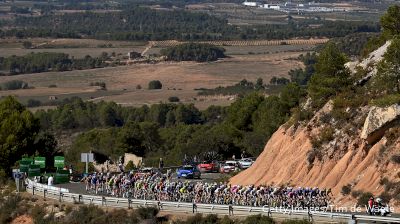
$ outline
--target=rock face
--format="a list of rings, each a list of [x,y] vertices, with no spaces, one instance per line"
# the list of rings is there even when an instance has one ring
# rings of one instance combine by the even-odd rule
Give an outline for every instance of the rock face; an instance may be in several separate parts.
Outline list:
[[[369,56],[360,62],[355,61],[346,63],[345,65],[353,74],[356,73],[357,69],[355,68],[359,67],[369,70],[367,75],[359,80],[354,84],[358,85],[362,85],[364,84],[372,77],[377,73],[377,70],[375,66],[371,71],[367,68],[380,62],[383,58],[383,56],[387,49],[390,45],[392,41],[389,40],[382,46],[376,50],[370,53]]]
[[[248,184],[261,185],[271,185],[278,186],[288,184],[294,186],[330,188],[335,196],[335,203],[344,198],[340,198],[341,188],[345,185],[351,184],[353,190],[359,190],[371,192],[378,196],[385,188],[379,183],[382,177],[390,175],[396,175],[400,169],[400,165],[391,163],[382,163],[378,160],[381,148],[385,145],[385,138],[375,144],[367,151],[365,150],[366,146],[360,139],[356,139],[348,144],[347,151],[342,158],[336,159],[325,158],[321,161],[316,161],[310,169],[307,159],[307,153],[311,150],[312,146],[305,128],[300,128],[294,133],[281,127],[274,134],[268,142],[263,151],[251,167],[235,176],[230,179],[230,184],[250,185]]]
[[[361,134],[361,138],[366,140],[368,143],[372,143],[380,139],[384,135],[385,131],[393,125],[393,123],[400,119],[400,105],[396,104],[385,108],[372,107],[369,112],[364,124]]]
[[[129,153],[125,153],[124,156],[124,167],[129,163],[127,162],[132,161],[135,166],[137,167],[141,165],[143,160],[143,158],[135,155],[136,154]]]
[[[350,69],[354,74],[358,65],[364,69],[368,67],[369,65],[374,64],[380,62],[383,58],[383,56],[389,46],[390,46],[391,42],[390,40],[376,50],[370,53],[368,57],[364,59],[360,62],[349,62],[345,64],[346,67]]]

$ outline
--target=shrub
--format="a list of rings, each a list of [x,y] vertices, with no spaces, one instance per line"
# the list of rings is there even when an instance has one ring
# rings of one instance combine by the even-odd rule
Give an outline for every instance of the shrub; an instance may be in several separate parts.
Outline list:
[[[389,192],[390,191],[393,189],[395,189],[397,185],[397,183],[389,181],[387,181],[384,185],[384,187],[385,191]]]
[[[349,183],[348,185],[344,185],[341,190],[341,193],[344,195],[349,195],[351,192],[351,186]]]
[[[314,148],[308,152],[307,155],[307,160],[309,164],[313,164],[316,158],[321,161],[322,159],[322,155],[321,151],[317,148]]]
[[[142,90],[142,86],[138,84],[136,87],[136,89],[140,90],[141,88]]]
[[[41,106],[41,102],[40,100],[30,99],[27,101],[27,107],[36,107]]]
[[[92,82],[91,81],[90,86],[98,86],[102,88],[100,89],[106,89],[106,83],[104,82]]]
[[[320,120],[319,118],[320,122],[321,122],[325,124],[329,124],[331,122],[332,116],[330,113],[324,113],[320,116]]]
[[[322,129],[320,133],[320,136],[319,137],[321,142],[323,142],[323,143],[332,141],[334,138],[334,129],[331,127],[327,127],[323,129]]]
[[[360,191],[353,191],[352,190],[351,195],[353,198],[358,198],[359,196],[362,192]]]
[[[46,216],[46,211],[43,206],[35,205],[31,210],[30,214],[35,223],[46,223],[45,214]]]
[[[383,177],[385,178],[380,179],[379,184],[384,186],[385,185],[389,183],[389,181],[387,177]]]
[[[159,211],[159,209],[155,207],[140,207],[136,210],[136,214],[142,219],[152,219],[156,217]]]
[[[333,128],[329,126],[324,128],[320,131],[319,136],[312,136],[311,139],[311,143],[313,147],[313,148],[318,149],[325,143],[332,141],[334,138],[334,128]]]
[[[383,192],[380,196],[379,194],[379,198],[380,198],[384,201],[382,202],[386,202],[386,203],[390,201],[392,199],[392,195],[386,192]]]
[[[385,136],[387,139],[387,141],[385,145],[389,146],[395,143],[400,136],[400,127],[392,127],[394,128],[390,128],[387,132],[386,130]]]
[[[286,220],[281,223],[283,224],[310,224],[313,223],[307,220]]]
[[[49,88],[56,88],[58,86],[56,84],[52,84],[47,87]]]
[[[369,192],[360,192],[362,193],[358,196],[357,200],[357,204],[360,205],[367,205],[368,201],[372,196],[373,198],[373,194]]]
[[[161,55],[166,56],[167,60],[182,61],[192,61],[203,62],[214,61],[219,59],[225,57],[224,53],[225,49],[209,44],[199,43],[186,43],[168,48],[160,50]]]
[[[67,223],[95,223],[94,219],[95,220],[101,220],[106,218],[105,216],[105,212],[100,208],[96,206],[92,205],[81,205],[77,210],[73,210],[68,217]]]
[[[26,49],[28,49],[32,48],[32,43],[29,41],[24,41],[23,43],[23,47]]]
[[[0,169],[0,186],[4,185],[7,181],[7,175],[4,169]]]
[[[252,215],[254,216],[249,216],[244,220],[240,223],[247,224],[271,224],[275,223],[273,219],[269,217],[261,215]]]
[[[371,100],[371,104],[375,106],[382,107],[391,106],[389,105],[398,104],[400,103],[400,94],[388,94],[376,99]]]
[[[136,167],[133,162],[133,161],[130,160],[125,167],[125,170],[128,171],[134,170]]]
[[[29,84],[19,80],[13,80],[1,84],[0,87],[1,90],[12,90],[23,89],[27,89]]]
[[[217,223],[218,217],[217,217],[213,215],[211,217],[207,216],[208,217],[203,217],[202,214],[198,214],[198,213],[193,216],[189,217],[186,221],[177,222],[179,223],[182,224],[204,224],[209,222],[206,222],[206,219],[214,221],[209,223]],[[215,219],[216,217],[216,221]],[[215,220],[212,220],[213,219]]]
[[[14,217],[15,218],[18,214],[20,210],[21,211],[23,209],[21,205],[20,207],[20,202],[22,201],[21,197],[18,195],[10,195],[7,197],[5,197],[5,199],[0,205],[0,223],[10,223]],[[18,211],[15,210],[19,209],[18,210]]]
[[[149,90],[156,89],[162,89],[162,83],[158,80],[153,80],[148,83],[148,88]]]
[[[391,161],[395,163],[400,164],[400,154],[395,154],[397,155],[393,155],[391,158]]]
[[[179,98],[175,96],[172,96],[168,98],[168,101],[171,102],[178,102],[181,100]]]

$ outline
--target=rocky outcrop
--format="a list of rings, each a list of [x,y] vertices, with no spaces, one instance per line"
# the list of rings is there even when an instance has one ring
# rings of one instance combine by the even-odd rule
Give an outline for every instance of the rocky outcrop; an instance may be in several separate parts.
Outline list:
[[[276,131],[267,143],[263,151],[251,167],[230,179],[230,184],[250,185],[272,185],[276,186],[285,185],[309,187],[331,188],[335,196],[335,204],[349,206],[354,202],[354,198],[343,196],[341,190],[343,186],[350,185],[352,190],[369,192],[379,196],[385,189],[381,182],[383,178],[387,178],[394,183],[400,183],[400,165],[390,160],[391,156],[399,153],[400,143],[400,135],[395,134],[395,139],[384,136],[386,129],[400,126],[400,105],[393,105],[386,108],[368,107],[368,106],[346,110],[351,114],[352,120],[344,123],[337,123],[332,117],[327,121],[326,115],[332,112],[332,102],[328,102],[321,110],[315,113],[312,119],[305,123],[288,127],[284,125]],[[326,142],[316,148],[312,145],[312,136],[317,136],[324,127],[334,127],[333,139]],[[309,158],[313,151],[319,152],[315,159]]]
[[[135,155],[136,154],[129,153],[125,153],[124,156],[124,167],[130,162],[128,161],[132,161],[135,166],[137,167],[141,166],[142,162],[143,162],[143,158]]]
[[[346,63],[345,65],[353,74],[357,72],[357,67],[359,67],[363,69],[368,71],[367,75],[356,82],[355,85],[362,85],[366,83],[370,78],[374,76],[377,72],[376,66],[372,66],[380,62],[383,58],[383,56],[390,45],[391,41],[389,40],[382,46],[374,51],[370,53],[368,57],[364,59],[360,62],[355,61]]]
[[[272,185],[276,186],[285,185],[309,187],[331,188],[335,198],[335,203],[343,205],[343,200],[349,200],[343,198],[340,193],[343,186],[350,184],[353,190],[359,190],[372,193],[378,195],[384,191],[384,187],[380,184],[380,180],[385,176],[391,174],[396,175],[400,169],[400,165],[388,162],[379,161],[381,150],[387,141],[383,138],[366,151],[366,145],[358,137],[345,146],[341,146],[336,150],[341,150],[345,151],[344,156],[337,158],[333,158],[325,157],[321,160],[316,160],[311,168],[307,160],[307,156],[312,147],[306,128],[299,128],[294,133],[292,130],[281,127],[274,134],[268,142],[263,151],[251,167],[235,176],[230,179],[230,184],[250,185],[248,184],[261,185]],[[348,206],[355,202],[350,201]]]
[[[372,107],[369,112],[364,124],[361,134],[361,138],[366,140],[369,144],[373,143],[380,139],[384,135],[385,131],[395,124],[400,118],[400,105],[396,104],[391,106],[383,108],[376,107]]]

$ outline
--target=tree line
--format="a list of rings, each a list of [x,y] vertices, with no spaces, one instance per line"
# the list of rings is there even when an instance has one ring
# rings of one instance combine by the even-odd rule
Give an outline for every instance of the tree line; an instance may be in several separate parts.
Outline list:
[[[30,17],[18,16],[14,21],[6,22],[2,25],[9,28],[0,30],[0,37],[8,37],[12,36],[20,38],[35,37],[76,38],[88,37],[100,39],[115,40],[165,40],[169,39],[186,40],[228,40],[239,39],[243,40],[250,39],[285,39],[297,37],[338,37],[353,33],[362,32],[379,32],[380,28],[377,23],[358,21],[351,21],[299,20],[289,19],[288,24],[282,25],[267,24],[263,25],[241,26],[230,25],[227,20],[214,16],[203,13],[198,13],[181,10],[159,11],[137,6],[127,6],[122,11],[103,13],[93,13],[89,12],[81,13],[69,13],[61,15],[53,15],[47,14],[36,17]],[[309,28],[314,24],[318,24],[317,27]]]
[[[30,53],[24,56],[20,56],[0,57],[0,69],[9,72],[6,74],[12,75],[28,73],[37,73],[51,71],[64,71],[73,70],[90,69],[108,66],[105,62],[108,56],[103,54],[101,57],[96,57],[94,58],[88,55],[83,58],[78,59],[69,57],[69,55],[64,53],[42,52],[38,53]]]
[[[258,93],[252,93],[239,99],[229,107],[211,106],[204,111],[200,111],[192,105],[178,104],[159,104],[137,108],[131,107],[123,107],[111,102],[103,102],[97,103],[85,102],[77,98],[67,100],[56,109],[44,111],[40,110],[35,113],[35,117],[39,120],[42,129],[51,131],[55,133],[69,130],[74,132],[83,131],[76,139],[66,154],[67,159],[72,162],[78,161],[79,154],[84,151],[91,150],[102,155],[111,157],[115,159],[125,152],[129,152],[145,156],[148,162],[155,161],[160,157],[165,158],[166,163],[175,164],[180,164],[185,154],[189,157],[198,156],[209,154],[215,155],[215,159],[225,159],[234,155],[238,156],[244,151],[250,156],[256,156],[261,152],[267,139],[275,132],[277,128],[289,118],[292,107],[298,104],[304,91],[295,84],[291,84],[284,88],[281,96],[274,96],[266,97]]]
[[[186,43],[164,49],[162,49],[160,53],[168,59],[166,60],[181,61],[191,61],[204,62],[215,61],[221,58],[225,57],[225,49],[210,44],[196,43]]]

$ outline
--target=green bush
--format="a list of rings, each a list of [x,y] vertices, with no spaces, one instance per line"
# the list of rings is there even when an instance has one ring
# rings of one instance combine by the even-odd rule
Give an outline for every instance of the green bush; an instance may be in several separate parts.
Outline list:
[[[136,167],[133,162],[134,161],[129,161],[125,167],[125,171],[130,171],[135,169]]]
[[[168,101],[171,102],[178,102],[181,100],[179,98],[175,96],[172,96],[168,98]]]
[[[333,128],[330,126],[329,126],[322,129],[321,130],[318,136],[312,136],[311,139],[311,143],[313,147],[313,148],[318,149],[325,143],[332,141],[334,138],[334,128]]]
[[[156,217],[159,211],[159,209],[155,207],[139,207],[136,211],[136,215],[141,219],[152,219]]]
[[[392,195],[391,194],[387,192],[383,192],[383,193],[379,195],[379,199],[380,197],[383,201],[383,202],[387,203],[392,199]]]
[[[329,126],[329,127],[324,128],[321,130],[319,138],[320,138],[320,141],[324,143],[325,142],[329,142],[333,140],[334,138],[334,130],[333,128]]]
[[[46,214],[47,214],[46,211],[43,206],[36,205],[31,209],[30,214],[31,216],[34,221],[34,223],[47,223],[54,217],[50,215],[49,217],[45,218]]]
[[[21,205],[22,198],[19,195],[15,195],[11,194],[4,198],[5,199],[0,200],[0,223],[9,223],[17,216],[25,213],[26,212],[26,207]]]
[[[307,155],[307,160],[310,165],[314,163],[315,159],[317,159],[321,161],[322,159],[322,155],[323,157],[321,150],[318,148],[314,148],[308,152]]]
[[[244,220],[240,223],[245,224],[273,224],[275,223],[273,219],[269,217],[261,215],[252,215],[254,216],[249,216]]]
[[[190,217],[185,221],[180,221],[175,223],[180,224],[223,224],[231,224],[235,223],[228,217],[224,217],[223,219],[219,219],[217,215],[213,214],[210,214],[206,216],[204,216],[201,214],[197,214],[195,215]]]
[[[352,197],[354,198],[358,198],[361,194],[362,192],[357,190],[356,191],[352,191],[351,194]]]
[[[26,49],[28,49],[32,48],[32,43],[29,41],[24,41],[23,43],[23,47]]]
[[[181,61],[192,61],[203,62],[214,61],[219,59],[225,57],[224,53],[225,49],[210,44],[198,43],[186,43],[179,45],[160,50],[161,55],[166,56],[168,60]]]
[[[28,83],[26,83],[20,80],[10,80],[12,81],[5,82],[0,84],[0,90],[10,90],[25,89],[29,88]]]
[[[391,160],[391,161],[395,163],[400,164],[400,154],[395,154],[397,155],[392,155]]]
[[[371,100],[371,103],[369,104],[380,107],[384,107],[389,106],[395,104],[399,104],[400,102],[400,94],[388,94],[376,99]]]
[[[156,89],[162,89],[162,83],[158,80],[153,80],[148,83],[148,88],[149,90]]]
[[[369,192],[360,192],[362,193],[358,196],[357,200],[357,204],[360,206],[363,206],[368,204],[368,200],[372,197],[373,197],[373,194]]]
[[[41,106],[41,102],[40,100],[30,99],[27,101],[27,107],[37,107]]]
[[[383,177],[385,178],[380,179],[379,184],[383,186],[387,185],[389,182],[388,178],[387,177]]]
[[[349,195],[351,192],[351,185],[349,184],[347,185],[342,186],[341,193],[344,195]]]

